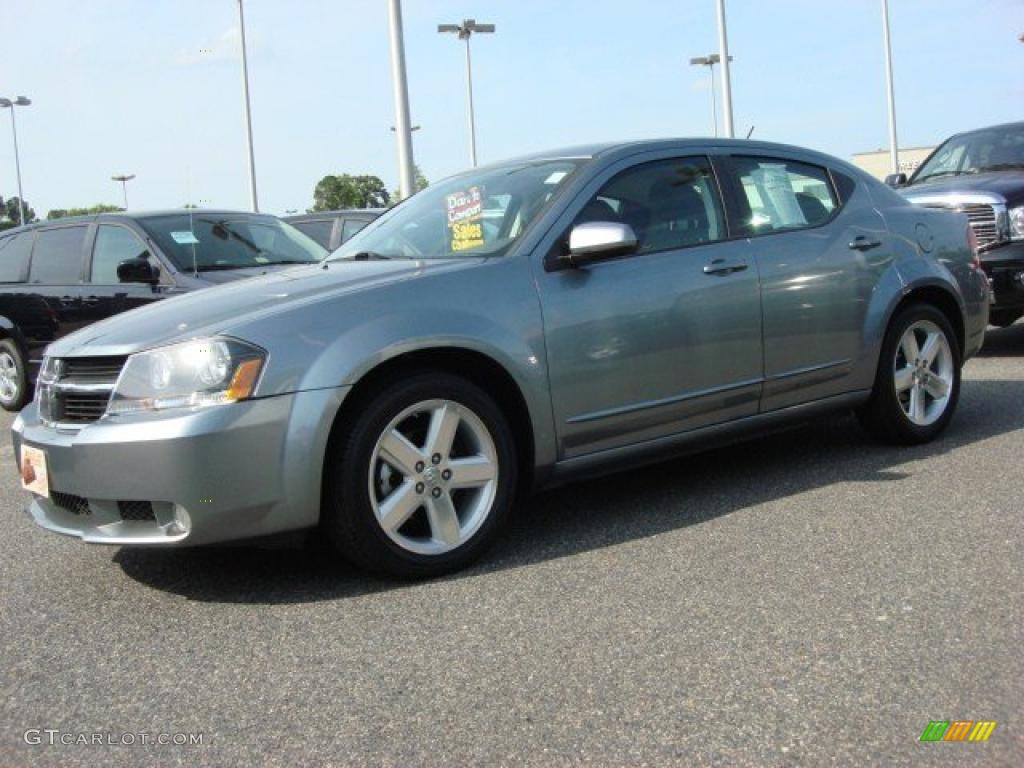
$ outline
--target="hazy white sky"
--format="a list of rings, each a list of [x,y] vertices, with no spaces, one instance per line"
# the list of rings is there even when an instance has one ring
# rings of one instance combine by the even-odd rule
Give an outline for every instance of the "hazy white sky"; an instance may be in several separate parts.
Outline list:
[[[0,0],[0,96],[28,95],[35,103],[17,114],[25,196],[41,217],[48,209],[120,202],[120,187],[109,179],[115,173],[137,173],[128,190],[132,209],[179,206],[189,199],[214,206],[245,208],[247,199],[236,0]],[[711,123],[707,70],[688,66],[688,59],[717,49],[714,0],[404,0],[405,30],[413,122],[423,126],[414,136],[416,160],[432,181],[464,168],[468,161],[462,48],[453,35],[437,35],[436,24],[471,17],[498,25],[497,34],[473,40],[480,162],[581,142],[647,137],[710,135]],[[378,174],[394,189],[397,175],[385,0],[245,0],[260,208],[275,213],[311,206],[313,186],[322,175],[341,172]],[[754,137],[802,144],[845,157],[887,144],[880,0],[728,0],[728,14],[737,134],[756,126]],[[1012,0],[891,0],[900,145],[934,144],[951,132],[1024,117],[1024,1]],[[0,196],[16,195],[9,114],[0,112]]]

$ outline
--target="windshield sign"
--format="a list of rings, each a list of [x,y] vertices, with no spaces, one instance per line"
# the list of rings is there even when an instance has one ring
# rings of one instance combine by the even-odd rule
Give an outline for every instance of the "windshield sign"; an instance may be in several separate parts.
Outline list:
[[[558,160],[512,165],[488,169],[435,184],[420,192],[360,232],[333,254],[332,259],[435,259],[468,256],[497,256],[506,253],[583,162],[579,160]]]
[[[269,216],[214,215],[199,211],[194,214],[178,214],[141,219],[140,223],[179,270],[187,272],[225,270],[284,264],[306,264],[320,262],[328,253],[323,247],[293,227]]]

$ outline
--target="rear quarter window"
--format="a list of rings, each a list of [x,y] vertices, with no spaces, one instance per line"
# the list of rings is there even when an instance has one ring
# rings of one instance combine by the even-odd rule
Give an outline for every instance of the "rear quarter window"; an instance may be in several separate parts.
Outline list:
[[[9,283],[20,282],[25,279],[25,273],[34,237],[34,232],[25,232],[0,238],[0,283]]]

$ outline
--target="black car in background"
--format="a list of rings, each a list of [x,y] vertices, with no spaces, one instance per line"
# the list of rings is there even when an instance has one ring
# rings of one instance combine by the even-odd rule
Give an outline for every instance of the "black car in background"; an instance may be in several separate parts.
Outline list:
[[[991,281],[994,296],[990,319],[992,325],[1008,326],[1024,315],[1024,121],[980,129],[952,136],[935,150],[907,181],[905,174],[895,174],[886,178],[886,182],[898,188],[905,197],[916,204],[953,210],[966,214],[977,239],[982,266]]]
[[[304,234],[273,216],[242,212],[188,209],[138,214],[114,213],[47,221],[0,232],[0,407],[17,411],[31,397],[32,385],[46,345],[61,336],[126,310],[189,291],[298,264],[316,263],[327,255],[326,250]]]
[[[331,252],[383,213],[387,209],[379,208],[367,208],[317,212],[283,217],[283,220],[300,230]]]

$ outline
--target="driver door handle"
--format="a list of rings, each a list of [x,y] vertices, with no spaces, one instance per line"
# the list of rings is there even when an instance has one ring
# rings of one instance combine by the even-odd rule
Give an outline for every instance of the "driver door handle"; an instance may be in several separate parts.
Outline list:
[[[708,275],[724,275],[742,271],[748,269],[748,264],[740,261],[732,261],[720,258],[711,261],[703,267],[703,272]]]
[[[863,251],[875,248],[881,246],[881,241],[862,235],[857,235],[849,245],[849,249]]]

